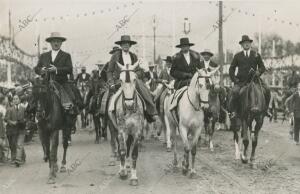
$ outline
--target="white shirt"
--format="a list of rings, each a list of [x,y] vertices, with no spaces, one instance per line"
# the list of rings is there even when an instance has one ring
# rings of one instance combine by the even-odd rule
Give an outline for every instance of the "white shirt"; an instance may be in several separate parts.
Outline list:
[[[250,54],[250,49],[248,50],[244,50],[244,54],[247,58],[247,55],[249,58]]]
[[[154,76],[152,71],[149,71],[150,75],[150,78],[153,79],[154,79]]]
[[[60,50],[54,51],[56,50],[52,50],[51,53],[52,62],[54,62],[54,60],[55,60],[57,55]]]
[[[126,66],[126,64],[127,64],[131,65],[132,63],[131,58],[129,52],[126,52],[122,51],[122,56],[124,65]]]
[[[188,52],[183,54],[186,61],[189,66],[190,62],[190,53]]]
[[[86,73],[82,73],[82,78],[85,79],[86,75]]]
[[[209,66],[210,60],[206,61],[204,60],[205,69],[207,69]]]

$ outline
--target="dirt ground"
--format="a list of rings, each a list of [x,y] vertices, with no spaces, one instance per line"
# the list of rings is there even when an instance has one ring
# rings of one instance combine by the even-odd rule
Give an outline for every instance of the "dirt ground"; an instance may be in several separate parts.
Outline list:
[[[288,137],[288,123],[270,123],[266,120],[259,137],[257,152],[258,169],[252,169],[249,164],[242,164],[240,160],[235,160],[233,137],[232,132],[224,131],[216,131],[214,138],[215,149],[213,153],[205,147],[198,148],[196,165],[197,177],[192,179],[187,176],[183,176],[180,169],[176,171],[172,167],[173,154],[165,149],[161,142],[153,139],[142,144],[146,147],[139,154],[137,169],[139,185],[135,187],[129,185],[129,180],[121,180],[118,176],[118,166],[108,166],[110,153],[110,143],[104,140],[99,144],[94,144],[94,135],[86,129],[78,130],[73,137],[72,145],[68,151],[67,162],[68,170],[73,163],[73,171],[68,173],[58,173],[57,183],[53,185],[46,184],[49,170],[48,164],[43,162],[41,145],[36,137],[33,142],[26,146],[27,158],[26,164],[19,168],[6,164],[0,164],[0,194],[7,194],[93,194],[100,193],[115,194],[119,193],[126,194],[163,194],[222,193],[232,194],[237,193],[268,193],[272,194],[279,193],[300,193],[300,146],[296,146]],[[59,154],[59,162],[62,158],[62,146],[60,143]],[[180,159],[183,153],[181,142],[179,147]]]

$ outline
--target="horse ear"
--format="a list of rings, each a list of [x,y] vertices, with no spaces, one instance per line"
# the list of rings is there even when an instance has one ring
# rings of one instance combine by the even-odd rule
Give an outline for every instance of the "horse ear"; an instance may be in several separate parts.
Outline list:
[[[118,61],[117,64],[118,66],[121,70],[125,70],[125,66],[121,65]]]
[[[208,73],[208,76],[212,76],[213,75],[219,70],[220,66],[219,66],[212,71]]]

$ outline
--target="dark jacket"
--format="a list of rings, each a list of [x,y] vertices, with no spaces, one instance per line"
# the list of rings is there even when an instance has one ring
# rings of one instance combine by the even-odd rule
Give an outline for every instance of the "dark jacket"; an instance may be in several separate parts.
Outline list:
[[[165,80],[169,82],[175,79],[168,73],[170,72],[166,71],[168,70],[164,68],[160,73],[158,78],[158,82],[163,81],[161,80]]]
[[[156,71],[153,71],[153,77],[150,82],[150,91],[154,91],[156,89],[157,85],[158,76]],[[150,76],[151,78],[151,75],[149,71]]]
[[[64,83],[68,81],[68,74],[73,74],[73,68],[70,54],[60,50],[57,55],[54,61],[52,61],[51,56],[51,51],[41,54],[41,56],[39,58],[37,66],[34,69],[36,73],[36,74],[41,75],[41,70],[43,67],[47,67],[51,64],[53,64],[57,69],[57,74],[54,72],[53,74],[55,78],[56,81],[60,83]]]
[[[121,70],[118,66],[117,62],[118,62],[122,65],[124,65],[124,64],[122,56],[122,51],[120,50],[121,51],[116,51],[112,56],[107,69],[107,77],[109,84],[113,84],[116,83],[117,80],[119,80]],[[150,75],[148,71],[145,75],[141,68],[137,67],[135,71],[139,79],[143,80],[146,76],[147,79],[150,79]],[[129,53],[131,58],[132,64],[130,65],[132,65],[138,61],[137,57],[134,53],[130,52]]]
[[[90,74],[86,73],[85,72],[86,75],[84,79],[82,73],[79,73],[76,79],[76,83],[81,82],[85,82],[89,81],[91,77]]]
[[[25,130],[25,109],[24,107],[19,105],[18,111],[15,106],[10,106],[12,107],[7,108],[7,113],[6,111],[5,119],[4,119],[7,123],[6,130],[6,134],[9,135],[15,134],[18,133],[19,130]],[[17,121],[17,123],[16,125],[12,125],[10,122],[12,121]]]
[[[288,108],[290,112],[291,110],[294,114],[295,119],[296,118],[300,118],[300,97],[298,92],[294,93],[290,98],[290,102],[288,103],[289,107]]]
[[[292,74],[290,78],[288,80],[288,84],[289,88],[296,88],[298,83],[299,83],[300,79],[299,75],[298,75],[294,73],[295,74]]]
[[[182,52],[176,53],[173,57],[173,62],[170,73],[171,76],[174,77],[175,81],[175,86],[174,84],[175,89],[178,89],[189,84],[190,81],[194,74],[197,70],[197,68],[199,69],[204,68],[200,63],[200,56],[197,52],[190,50],[190,64],[187,64],[187,63]]]
[[[250,56],[248,57],[245,56],[243,51],[240,52],[236,54],[235,55],[229,69],[229,73],[231,80],[235,83],[244,83],[250,80],[251,76],[250,71],[252,67],[254,71],[259,70],[260,74],[264,73],[266,69],[259,53],[256,52],[251,50],[250,52]],[[235,71],[238,67],[238,71],[236,77],[235,75]]]

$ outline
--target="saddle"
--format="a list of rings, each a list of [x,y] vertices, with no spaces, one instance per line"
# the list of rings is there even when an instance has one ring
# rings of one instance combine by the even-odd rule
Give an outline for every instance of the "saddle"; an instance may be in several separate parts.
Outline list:
[[[119,89],[111,98],[111,100],[109,104],[108,111],[111,112],[115,112],[115,108],[117,103],[120,98],[122,93],[122,89]],[[144,100],[138,92],[137,93],[140,98],[142,102],[144,113],[146,109],[146,104]]]
[[[180,100],[184,93],[188,88],[188,86],[185,86],[181,88],[177,90],[176,89],[173,95],[172,101],[170,107],[170,111],[174,110],[178,105],[179,100]]]

